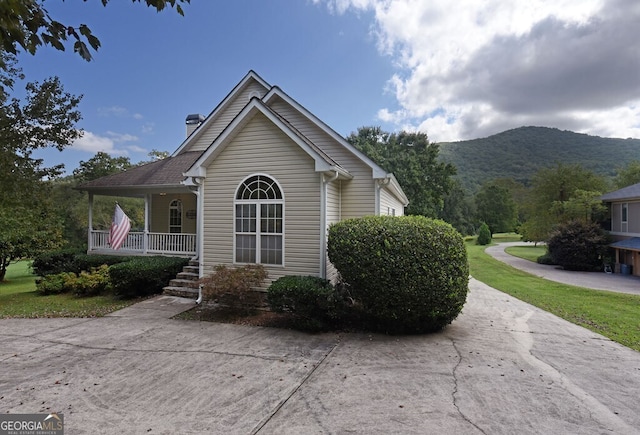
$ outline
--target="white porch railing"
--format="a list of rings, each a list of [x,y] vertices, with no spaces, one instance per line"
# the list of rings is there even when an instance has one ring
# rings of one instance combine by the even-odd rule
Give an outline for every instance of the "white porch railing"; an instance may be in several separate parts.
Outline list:
[[[129,232],[128,236],[119,250],[112,250],[108,243],[109,230],[92,230],[89,245],[89,252],[114,253],[152,255],[157,255],[196,256],[196,234],[174,233],[157,233]]]

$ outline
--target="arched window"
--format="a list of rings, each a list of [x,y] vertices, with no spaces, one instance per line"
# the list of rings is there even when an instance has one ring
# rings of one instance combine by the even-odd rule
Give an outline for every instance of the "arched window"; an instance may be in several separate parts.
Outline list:
[[[176,199],[171,202],[169,206],[169,233],[182,233],[182,204],[181,200]]]
[[[284,201],[281,189],[274,179],[265,175],[254,175],[244,180],[239,186],[235,198],[235,263],[253,263],[283,265],[284,207]]]

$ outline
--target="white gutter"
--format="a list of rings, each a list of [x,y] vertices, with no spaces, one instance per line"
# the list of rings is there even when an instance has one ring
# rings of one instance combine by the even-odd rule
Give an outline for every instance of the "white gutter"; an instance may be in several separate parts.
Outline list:
[[[321,207],[320,214],[321,212],[320,221],[320,277],[326,280],[326,274],[327,264],[326,260],[327,254],[327,185],[335,180],[340,176],[339,171],[336,170],[333,176],[327,179],[325,174],[321,174]]]

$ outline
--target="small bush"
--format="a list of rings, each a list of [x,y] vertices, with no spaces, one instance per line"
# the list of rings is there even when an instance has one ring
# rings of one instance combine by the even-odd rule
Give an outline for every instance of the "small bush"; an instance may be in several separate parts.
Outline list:
[[[106,293],[110,288],[110,280],[108,266],[103,265],[98,268],[93,268],[90,272],[84,271],[78,274],[71,272],[65,272],[57,274],[47,275],[36,282],[36,288],[39,293],[43,295],[59,294],[64,293],[72,293],[77,296],[81,297],[94,296]]]
[[[549,265],[553,265],[557,264],[553,261],[552,257],[548,252],[543,255],[539,256],[536,260],[537,264]]]
[[[476,242],[477,245],[487,245],[491,243],[492,239],[492,235],[490,230],[487,224],[483,222],[480,227],[478,232],[478,236]]]
[[[90,272],[82,271],[76,275],[76,279],[72,283],[72,291],[76,296],[83,297],[95,296],[107,293],[111,287],[111,283],[108,265],[102,265],[97,268],[92,268]]]
[[[608,255],[608,245],[610,241],[608,236],[605,231],[596,224],[577,221],[571,221],[558,227],[551,235],[547,243],[549,253],[554,263],[562,266],[565,270],[584,271],[592,271],[601,270],[604,262],[604,258]]]
[[[47,274],[36,281],[36,290],[42,295],[51,295],[72,292],[72,283],[76,278],[76,274],[69,272],[61,272],[63,273]]]
[[[329,231],[328,250],[329,258],[349,285],[351,294],[364,313],[377,324],[378,329],[392,333],[414,333],[434,331],[441,329],[451,322],[460,312],[466,300],[469,270],[465,245],[461,236],[452,226],[442,221],[429,219],[421,216],[390,217],[385,216],[373,216],[343,221],[332,225]]]
[[[267,300],[271,309],[276,312],[289,312],[295,315],[304,323],[305,329],[322,329],[337,322],[345,313],[345,304],[334,287],[328,280],[313,276],[284,276],[273,282],[268,289]]]
[[[173,257],[153,256],[155,257],[131,257],[131,261],[115,264],[109,267],[109,273],[111,280],[114,295],[126,298],[130,298],[146,296],[161,293],[163,288],[172,279],[187,265],[189,260],[185,258]]]
[[[251,264],[241,267],[231,268],[224,265],[218,265],[214,267],[214,271],[212,275],[202,278],[200,282],[203,286],[203,297],[207,300],[214,300],[231,308],[242,310],[248,310],[255,307],[259,302],[260,295],[252,291],[252,288],[261,286],[264,281],[268,276],[266,269],[262,265],[256,264]]]

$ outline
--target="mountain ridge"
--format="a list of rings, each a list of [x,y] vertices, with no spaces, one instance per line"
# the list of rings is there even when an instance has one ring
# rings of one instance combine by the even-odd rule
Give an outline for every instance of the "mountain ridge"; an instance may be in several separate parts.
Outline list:
[[[498,178],[512,178],[528,186],[534,174],[541,169],[559,164],[579,164],[586,169],[608,177],[614,176],[616,169],[626,166],[631,160],[640,160],[640,139],[630,138],[607,138],[548,127],[524,126],[483,138],[462,141],[438,143],[440,160],[455,165],[458,171],[457,177],[465,189],[474,193],[482,183]]]

